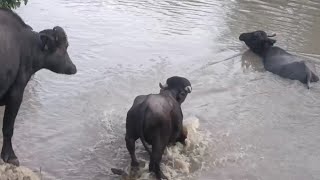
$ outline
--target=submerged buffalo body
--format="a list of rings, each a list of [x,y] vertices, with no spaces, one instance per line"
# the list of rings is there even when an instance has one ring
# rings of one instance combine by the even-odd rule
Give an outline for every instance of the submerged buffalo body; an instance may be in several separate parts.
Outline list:
[[[177,142],[185,143],[186,133],[183,129],[183,122],[182,124],[183,116],[181,106],[187,96],[187,94],[191,92],[191,84],[187,79],[175,76],[168,79],[167,84],[163,86],[160,84],[161,89],[159,94],[142,95],[135,98],[133,105],[127,114],[126,125],[126,135],[125,139],[127,148],[131,156],[131,166],[138,166],[138,162],[135,155],[135,141],[140,138],[145,148],[148,152],[150,156],[149,171],[153,171],[158,179],[166,178],[160,170],[160,162],[165,149],[169,144],[173,144]],[[146,145],[147,143],[152,145],[152,151],[150,151]]]
[[[44,68],[57,73],[68,74],[75,74],[77,71],[76,67],[72,62],[67,52],[68,43],[66,34],[62,28],[57,26],[52,29],[47,29],[40,32],[36,32],[28,25],[16,14],[10,10],[0,8],[0,105],[5,107],[3,122],[3,144],[1,153],[1,157],[4,161],[15,165],[19,165],[19,162],[12,148],[12,144],[11,140],[13,135],[14,123],[23,98],[24,90],[31,76],[39,70]]]
[[[316,72],[314,64],[311,63],[300,57],[293,55],[278,47],[272,45],[277,41],[268,37],[274,37],[276,35],[269,36],[263,31],[254,31],[256,32],[242,33],[239,37],[240,40],[245,42],[245,43],[253,52],[262,57],[264,66],[266,70],[278,75],[282,77],[294,80],[297,80],[307,85],[308,88],[310,88],[310,83],[319,81],[319,78]]]

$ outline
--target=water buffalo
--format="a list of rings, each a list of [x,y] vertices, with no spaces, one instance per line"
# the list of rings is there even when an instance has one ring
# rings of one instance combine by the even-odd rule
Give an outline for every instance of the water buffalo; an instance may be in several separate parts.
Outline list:
[[[12,148],[12,139],[15,120],[21,104],[23,97],[24,90],[31,76],[39,70],[44,68],[57,73],[66,74],[75,74],[77,71],[76,67],[72,62],[67,52],[68,44],[66,33],[62,28],[57,26],[52,29],[47,29],[40,32],[36,32],[28,25],[15,13],[11,10],[0,8],[0,75],[0,105],[5,107],[3,122],[3,144],[1,153],[1,157],[4,161],[18,166],[19,162]]]
[[[278,75],[282,77],[294,80],[298,80],[303,83],[306,84],[308,89],[310,88],[310,82],[316,82],[320,80],[316,72],[314,64],[311,63],[300,57],[293,55],[278,47],[272,45],[277,41],[268,37],[273,37],[276,35],[268,35],[263,31],[253,31],[255,32],[243,33],[239,36],[239,40],[244,41],[247,46],[255,53],[261,57],[262,57],[264,66],[266,70]]]
[[[135,98],[133,105],[127,114],[126,123],[126,137],[125,135],[126,145],[131,157],[131,166],[136,167],[139,165],[135,155],[135,141],[140,138],[141,141],[150,156],[149,171],[154,172],[157,178],[157,179],[166,178],[160,169],[160,162],[165,149],[169,144],[173,144],[178,141],[184,143],[186,136],[185,131],[183,131],[183,116],[181,106],[188,94],[192,90],[190,82],[186,78],[175,76],[168,79],[166,84],[163,86],[160,82],[159,85],[161,89],[159,94],[140,95]],[[152,151],[147,147],[146,142],[152,145]]]

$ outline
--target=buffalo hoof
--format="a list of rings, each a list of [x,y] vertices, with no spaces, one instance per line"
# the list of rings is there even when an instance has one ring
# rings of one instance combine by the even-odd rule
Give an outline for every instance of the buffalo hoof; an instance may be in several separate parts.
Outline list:
[[[19,166],[19,162],[18,158],[14,155],[10,157],[10,155],[8,154],[6,154],[2,156],[3,161],[6,163],[13,164],[11,165]]]
[[[5,163],[7,163],[17,166],[19,166],[19,161],[15,154],[13,150],[9,150],[5,151],[3,150],[1,154],[1,157]]]
[[[111,168],[111,170],[114,174],[122,176],[128,176],[128,175],[125,171],[121,169]]]
[[[311,84],[309,83],[311,82],[307,82],[307,89],[310,89]]]
[[[157,173],[156,172],[156,176],[157,180],[159,180],[163,179],[168,180],[168,178],[164,175],[162,171],[161,171]]]
[[[19,160],[16,158],[11,158],[13,159],[8,159],[6,163],[13,164],[11,165],[19,166]]]
[[[139,166],[139,162],[135,161],[132,161],[131,164],[132,167],[138,167]]]

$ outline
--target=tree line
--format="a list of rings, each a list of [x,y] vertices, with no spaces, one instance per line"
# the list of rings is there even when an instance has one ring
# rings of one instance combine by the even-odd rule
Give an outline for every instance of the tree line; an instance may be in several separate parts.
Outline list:
[[[24,3],[26,5],[28,1],[29,0],[0,0],[0,7],[3,8],[14,9],[20,7],[21,3]]]

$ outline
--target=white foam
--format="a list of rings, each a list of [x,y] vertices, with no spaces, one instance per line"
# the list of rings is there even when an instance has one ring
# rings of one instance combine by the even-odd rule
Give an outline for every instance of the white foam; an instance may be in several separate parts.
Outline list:
[[[175,146],[170,147],[166,149],[166,153],[164,157],[164,165],[163,169],[165,174],[169,177],[176,179],[182,176],[189,176],[198,171],[202,170],[205,166],[205,160],[207,149],[209,145],[208,136],[202,132],[198,130],[200,125],[199,120],[195,117],[191,117],[184,120],[184,127],[187,128],[188,133],[188,137],[186,140],[186,147],[179,143]]]
[[[168,147],[163,155],[162,160],[161,168],[163,172],[169,179],[173,179],[177,180],[180,179],[184,179],[187,177],[191,177],[195,175],[206,167],[206,163],[205,159],[208,159],[207,150],[209,146],[208,135],[210,135],[199,130],[200,123],[198,118],[194,117],[191,117],[184,120],[184,126],[188,131],[188,135],[186,141],[186,146],[181,145],[183,144],[178,143],[174,146]],[[141,157],[137,156],[140,163],[139,171],[132,174],[132,171],[130,171],[130,165],[126,168],[125,172],[131,172],[130,176],[140,180],[151,179],[155,177],[149,173],[148,168],[149,160],[149,156]]]
[[[0,162],[0,180],[40,180],[39,176],[34,173],[34,172],[27,168],[22,166],[18,167],[8,164],[1,164]]]

